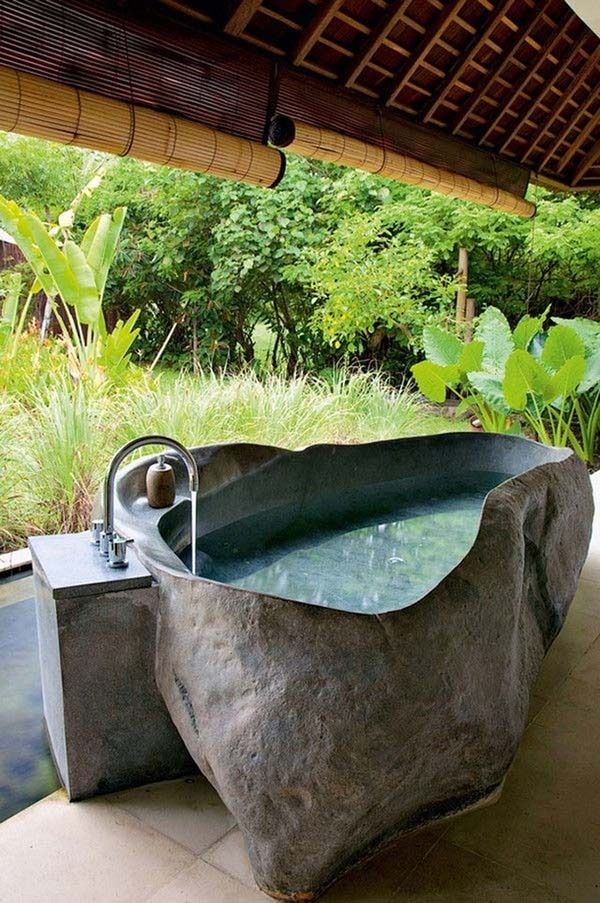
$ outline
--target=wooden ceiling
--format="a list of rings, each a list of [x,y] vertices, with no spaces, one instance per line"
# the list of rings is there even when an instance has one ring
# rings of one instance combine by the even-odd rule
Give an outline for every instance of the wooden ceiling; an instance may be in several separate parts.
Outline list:
[[[228,4],[218,0],[161,0],[163,6],[191,23],[229,35],[303,71],[311,73],[404,118],[456,137],[538,172],[543,181],[581,188],[600,188],[600,40],[574,13],[565,0],[336,0],[240,0]]]
[[[151,3],[140,0],[1,0],[0,7],[0,62],[10,67],[118,99],[163,110],[254,141],[266,141],[271,117],[277,113],[394,149],[522,196],[533,172],[543,185],[600,191],[600,40],[576,15],[565,0],[157,0]]]

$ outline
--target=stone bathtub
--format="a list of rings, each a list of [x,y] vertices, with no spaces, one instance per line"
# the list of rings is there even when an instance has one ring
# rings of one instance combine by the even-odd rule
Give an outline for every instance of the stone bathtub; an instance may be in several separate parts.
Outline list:
[[[166,455],[176,472],[179,493],[172,509],[149,509],[143,493],[147,458],[123,470],[117,482],[116,522],[159,585],[156,679],[170,715],[190,754],[234,815],[243,833],[258,886],[276,899],[310,901],[347,870],[406,832],[493,800],[499,792],[526,725],[530,690],[544,655],[563,624],[587,552],[594,508],[586,466],[567,450],[550,448],[516,437],[461,433],[352,446],[320,445],[298,452],[243,443],[193,449],[200,472],[198,508],[198,578],[188,570],[190,537],[186,474],[178,458]]]

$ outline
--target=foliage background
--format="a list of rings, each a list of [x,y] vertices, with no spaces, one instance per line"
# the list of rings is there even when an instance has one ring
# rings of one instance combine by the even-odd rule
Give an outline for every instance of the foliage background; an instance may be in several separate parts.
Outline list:
[[[480,310],[493,303],[514,323],[523,313],[538,314],[550,304],[552,315],[598,317],[600,296],[600,201],[595,195],[555,195],[534,187],[530,194],[538,204],[538,218],[529,222],[352,171],[291,157],[285,179],[273,192],[124,159],[117,159],[14,136],[0,137],[0,192],[49,220],[56,219],[103,161],[107,167],[101,186],[79,207],[78,220],[82,225],[101,212],[126,204],[128,216],[106,294],[109,325],[141,306],[139,358],[150,362],[176,323],[164,360],[186,366],[234,369],[248,364],[260,372],[269,367],[290,374],[298,369],[325,372],[339,363],[378,364],[399,380],[420,351],[423,327],[451,317],[458,245],[470,250],[469,292]]]

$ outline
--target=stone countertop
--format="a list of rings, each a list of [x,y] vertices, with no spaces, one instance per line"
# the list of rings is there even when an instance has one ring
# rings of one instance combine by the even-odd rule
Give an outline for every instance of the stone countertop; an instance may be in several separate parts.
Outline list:
[[[39,536],[29,538],[29,545],[37,570],[51,589],[55,599],[60,599],[93,595],[99,592],[114,592],[143,587],[149,587],[152,583],[152,577],[149,571],[142,565],[131,546],[128,553],[128,567],[124,569],[113,569],[109,567],[106,559],[100,556],[96,547],[90,543],[90,535],[87,531],[82,533]]]

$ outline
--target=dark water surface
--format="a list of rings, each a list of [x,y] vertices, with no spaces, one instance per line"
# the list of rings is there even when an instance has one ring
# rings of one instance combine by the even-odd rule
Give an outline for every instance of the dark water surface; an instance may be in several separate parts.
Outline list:
[[[353,496],[331,498],[324,504],[303,504],[301,512],[283,507],[261,512],[200,537],[198,544],[201,576],[249,590],[347,611],[376,614],[409,606],[435,587],[467,554],[477,535],[484,496],[511,475],[483,471],[458,474],[445,480],[444,485],[435,485],[430,476],[407,490],[405,480],[355,490]],[[336,508],[344,514],[324,516]],[[183,557],[189,567],[190,550]]]
[[[54,791],[59,785],[44,733],[41,687],[34,600],[0,606],[0,822]]]

